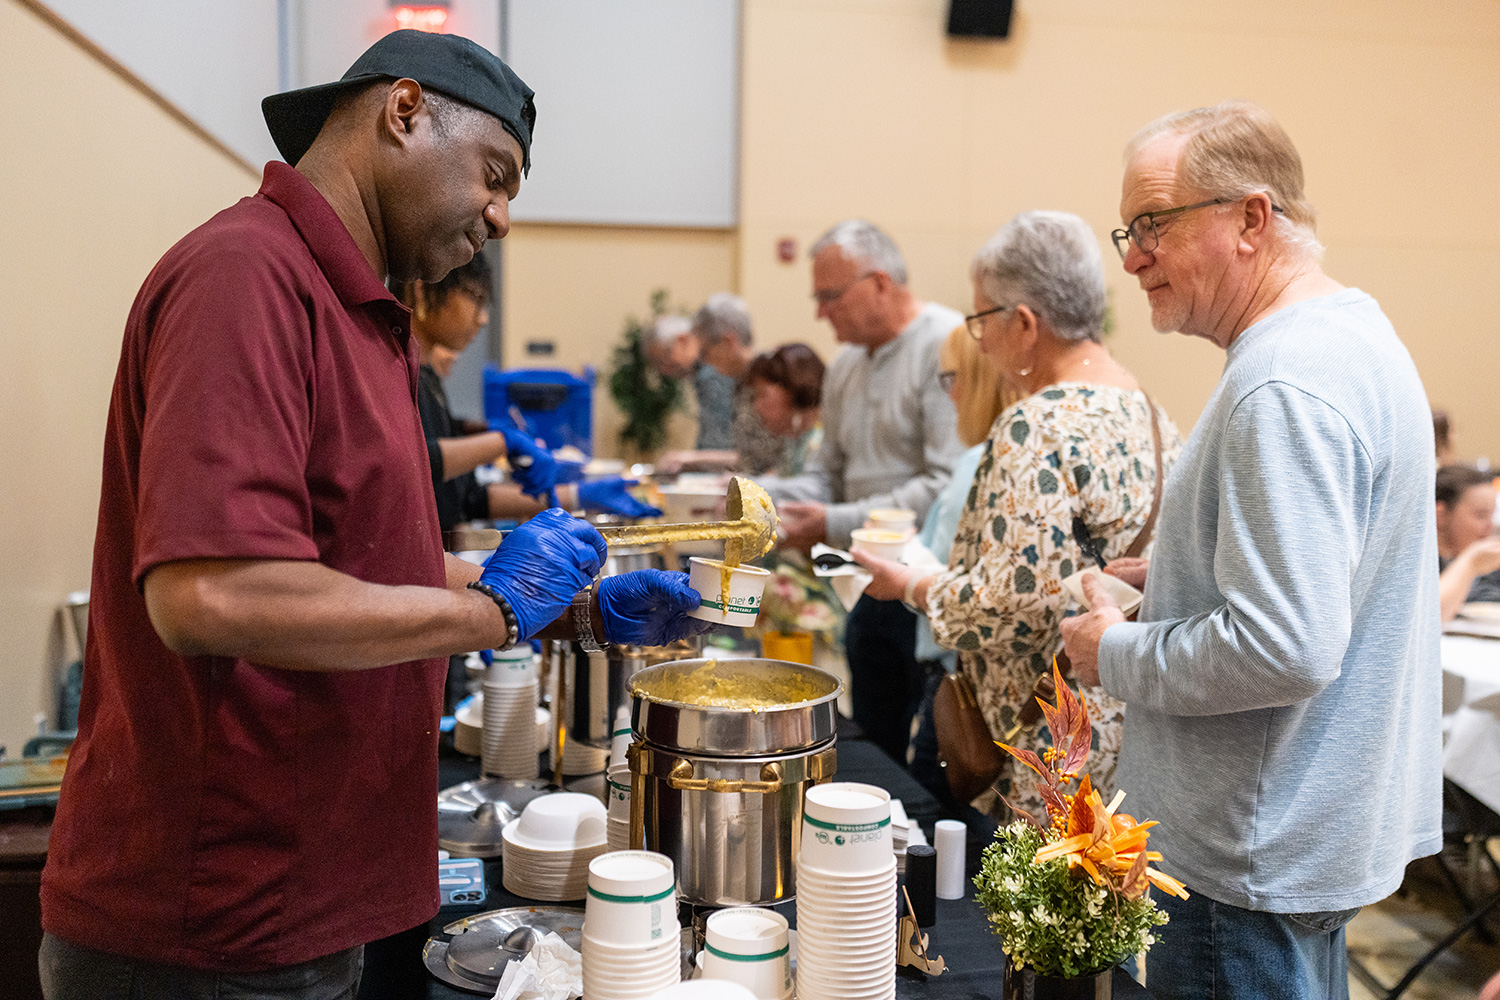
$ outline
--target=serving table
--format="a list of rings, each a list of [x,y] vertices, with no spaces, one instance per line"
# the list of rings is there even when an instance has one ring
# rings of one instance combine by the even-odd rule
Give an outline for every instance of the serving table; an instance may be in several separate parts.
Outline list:
[[[898,968],[896,995],[903,1000],[1001,1000],[1005,956],[971,891],[963,900],[937,900],[937,921],[929,930],[929,953],[942,956],[948,968],[940,977],[929,977],[910,968]],[[436,979],[425,970],[420,953],[427,940],[448,924],[470,914],[532,903],[507,893],[501,885],[499,859],[485,862],[486,898],[481,904],[445,907],[427,925],[368,945],[360,1000],[410,1000],[472,1000],[477,994],[463,992]],[[850,737],[840,729],[837,780],[869,783],[884,788],[903,802],[907,815],[931,832],[933,822],[940,817],[939,802],[872,742]],[[445,788],[478,777],[479,761],[445,750],[440,760],[440,786]],[[1117,1000],[1149,1000],[1149,993],[1121,970],[1114,971],[1113,994]],[[971,876],[976,873],[987,833],[972,829],[966,856]],[[795,927],[795,903],[777,907]]]

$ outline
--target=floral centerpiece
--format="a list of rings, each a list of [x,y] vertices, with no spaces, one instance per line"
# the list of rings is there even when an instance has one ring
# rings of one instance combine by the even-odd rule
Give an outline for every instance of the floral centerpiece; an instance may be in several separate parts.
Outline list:
[[[762,600],[760,623],[763,627],[783,633],[808,632],[828,642],[836,641],[845,615],[831,589],[825,582],[778,553],[777,559],[766,561],[766,566],[773,574],[766,586]]]
[[[1056,705],[1040,701],[1054,744],[1040,755],[998,742],[1001,748],[1034,772],[1047,815],[1046,822],[1012,806],[1022,819],[1000,829],[982,856],[977,895],[1018,977],[1072,979],[1104,975],[1128,957],[1146,950],[1156,941],[1152,930],[1169,919],[1150,897],[1150,886],[1187,899],[1183,884],[1151,866],[1162,856],[1146,847],[1154,821],[1140,823],[1118,809],[1126,793],[1118,791],[1107,805],[1087,774],[1077,774],[1092,745],[1092,726],[1085,701],[1066,686],[1054,661]]]

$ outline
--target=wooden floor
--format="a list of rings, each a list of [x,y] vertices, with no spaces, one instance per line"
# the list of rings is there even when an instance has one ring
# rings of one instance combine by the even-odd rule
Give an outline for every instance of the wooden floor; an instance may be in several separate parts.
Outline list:
[[[1462,916],[1461,907],[1432,859],[1423,859],[1410,866],[1402,891],[1373,906],[1367,907],[1347,926],[1346,935],[1350,956],[1357,957],[1386,988],[1393,987],[1426,951],[1454,928]],[[1472,931],[1427,967],[1404,993],[1402,1000],[1472,1000],[1490,977],[1500,970],[1500,946],[1484,943]],[[1351,972],[1349,980],[1350,1000],[1372,1000],[1385,995],[1373,991]],[[1476,885],[1482,894],[1497,891],[1492,872],[1485,866],[1463,881]],[[1469,872],[1463,851],[1450,848],[1446,857],[1460,870]],[[1487,925],[1500,941],[1500,911],[1492,912]],[[1500,841],[1491,841],[1491,848],[1500,858]]]

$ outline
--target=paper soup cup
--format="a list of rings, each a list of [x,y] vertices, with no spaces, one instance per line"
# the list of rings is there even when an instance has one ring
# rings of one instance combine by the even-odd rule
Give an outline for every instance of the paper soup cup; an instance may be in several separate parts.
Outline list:
[[[592,940],[620,945],[651,946],[670,940],[675,943],[679,938],[673,861],[656,852],[627,850],[603,854],[590,861],[585,910],[585,934]]]
[[[916,524],[916,516],[913,511],[902,509],[874,509],[868,512],[865,527],[873,529],[885,530],[903,534],[908,538],[915,534]]]
[[[896,561],[900,561],[909,537],[893,530],[861,528],[851,532],[852,543],[851,550],[864,552],[879,558]]]
[[[754,625],[760,609],[763,590],[771,574],[766,570],[746,565],[730,568],[727,593],[723,585],[723,563],[694,556],[690,561],[690,587],[699,593],[702,600],[700,607],[690,612],[689,617],[714,623],[747,626]]]
[[[875,786],[845,782],[834,782],[810,787],[805,796],[803,825],[799,862],[829,872],[852,873],[882,872],[894,863],[890,824],[890,793]]]

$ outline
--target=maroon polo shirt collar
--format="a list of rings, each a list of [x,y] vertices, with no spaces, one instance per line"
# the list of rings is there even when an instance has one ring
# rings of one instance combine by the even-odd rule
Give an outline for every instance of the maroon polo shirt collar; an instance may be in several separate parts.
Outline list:
[[[390,292],[372,269],[345,226],[322,193],[303,175],[293,168],[278,161],[267,162],[259,193],[282,209],[307,245],[340,301],[348,308],[373,302],[388,302],[406,312],[405,308]]]

